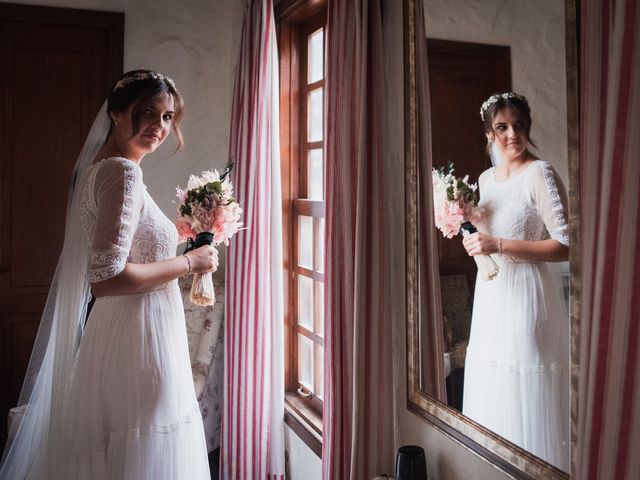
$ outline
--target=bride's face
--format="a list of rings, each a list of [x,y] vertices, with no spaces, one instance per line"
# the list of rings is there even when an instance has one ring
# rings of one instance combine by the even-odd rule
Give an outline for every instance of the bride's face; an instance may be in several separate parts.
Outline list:
[[[120,137],[128,154],[136,159],[154,151],[162,144],[170,133],[174,112],[174,97],[167,93],[140,108],[138,131],[134,133],[132,118],[135,104],[130,105],[128,109],[117,117],[119,125]]]
[[[523,155],[527,149],[528,143],[525,120],[512,108],[507,107],[498,111],[495,116],[492,123],[492,131],[486,135],[490,140],[493,139],[498,150],[506,159],[511,159],[519,157]]]

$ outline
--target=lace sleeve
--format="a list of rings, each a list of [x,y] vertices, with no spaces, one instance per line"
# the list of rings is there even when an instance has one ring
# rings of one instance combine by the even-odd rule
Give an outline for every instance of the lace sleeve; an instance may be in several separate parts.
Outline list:
[[[540,168],[535,168],[530,186],[531,198],[543,220],[551,238],[567,246],[569,246],[567,205],[568,203],[566,190],[559,176],[548,161],[540,161]]]
[[[108,159],[103,161],[97,172],[94,187],[94,195],[97,212],[95,228],[90,257],[90,281],[95,282],[105,280],[115,276],[123,270],[130,251],[132,238],[139,220],[140,213],[142,206],[142,173],[139,167],[135,163],[122,159]]]

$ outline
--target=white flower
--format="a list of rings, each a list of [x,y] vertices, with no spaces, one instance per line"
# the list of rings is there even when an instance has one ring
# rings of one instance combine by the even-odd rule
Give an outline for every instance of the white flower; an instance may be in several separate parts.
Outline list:
[[[203,171],[202,173],[202,177],[204,184],[216,181],[219,181],[219,174],[217,170],[212,170],[214,171],[208,170],[210,171]]]

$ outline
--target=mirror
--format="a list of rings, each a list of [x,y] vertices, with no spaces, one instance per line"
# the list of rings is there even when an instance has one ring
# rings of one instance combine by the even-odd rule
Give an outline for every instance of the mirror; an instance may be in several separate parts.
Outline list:
[[[575,0],[547,0],[544,4],[516,1],[483,3],[480,9],[476,2],[443,2],[435,0],[405,0],[406,185],[408,384],[408,408],[516,478],[569,478],[569,444],[575,444],[575,438],[569,434],[569,394],[571,390],[570,418],[575,418],[577,402],[570,375],[578,371],[574,361],[556,391],[563,390],[566,408],[556,416],[566,420],[563,458],[541,458],[521,447],[516,439],[499,435],[480,420],[475,421],[464,414],[465,384],[473,385],[465,375],[466,349],[469,341],[477,270],[474,260],[466,254],[461,239],[447,239],[435,231],[432,202],[424,193],[431,195],[431,173],[426,166],[430,157],[434,167],[443,167],[453,161],[458,177],[469,174],[471,183],[492,164],[485,150],[487,142],[479,115],[480,106],[492,93],[513,90],[528,97],[532,119],[531,137],[539,147],[531,152],[541,159],[548,159],[569,192],[568,212],[570,249],[569,262],[554,264],[552,268],[557,285],[555,292],[567,313],[562,351],[568,357],[575,344],[578,321],[579,291],[577,266],[578,250],[577,84]],[[467,371],[477,368],[479,358],[468,366]],[[466,405],[474,403],[468,387]],[[490,348],[499,349],[502,341],[496,341]],[[572,350],[571,360],[578,358]]]

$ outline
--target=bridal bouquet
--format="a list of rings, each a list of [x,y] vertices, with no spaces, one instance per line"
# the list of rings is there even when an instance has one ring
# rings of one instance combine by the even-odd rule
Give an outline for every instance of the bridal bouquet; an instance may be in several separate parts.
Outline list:
[[[180,202],[176,222],[180,241],[187,241],[185,253],[206,244],[217,246],[222,243],[228,245],[229,241],[242,225],[240,221],[242,210],[233,197],[233,186],[228,177],[234,163],[229,162],[221,175],[217,170],[205,171],[200,176],[190,175],[186,190],[176,187],[176,194]],[[190,297],[191,301],[197,305],[214,305],[215,299],[212,274],[210,272],[203,274],[194,274]]]
[[[432,176],[434,203],[435,224],[445,238],[452,238],[459,233],[465,236],[477,231],[472,222],[480,217],[478,206],[477,184],[469,184],[468,175],[463,178],[458,178],[453,175],[454,169],[450,162],[447,173],[443,168],[433,169]],[[491,256],[482,254],[473,257],[477,264],[480,275],[486,280],[494,279],[499,270],[497,265]]]

